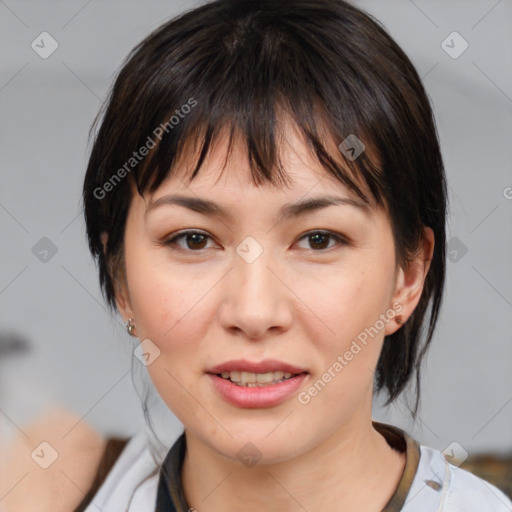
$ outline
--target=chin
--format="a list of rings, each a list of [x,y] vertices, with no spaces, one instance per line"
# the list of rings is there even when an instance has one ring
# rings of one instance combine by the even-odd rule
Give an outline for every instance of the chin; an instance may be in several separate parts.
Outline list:
[[[287,431],[280,434],[271,431],[278,425],[273,420],[271,428],[254,425],[249,427],[242,427],[238,430],[233,428],[228,429],[233,437],[224,433],[221,439],[209,435],[205,441],[215,450],[227,458],[249,467],[262,464],[271,465],[287,461],[300,455],[305,449],[304,436],[291,437]]]

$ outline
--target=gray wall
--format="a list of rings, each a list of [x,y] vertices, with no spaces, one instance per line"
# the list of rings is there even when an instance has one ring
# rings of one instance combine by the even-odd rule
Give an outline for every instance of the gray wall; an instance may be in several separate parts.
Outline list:
[[[4,348],[0,357],[0,433],[4,438],[53,404],[64,405],[105,434],[131,435],[144,424],[129,372],[133,344],[118,321],[108,315],[100,294],[95,269],[86,246],[79,197],[88,154],[87,132],[118,68],[131,47],[167,18],[197,3],[170,1],[45,1],[9,0],[0,3],[0,89],[2,166],[0,196],[1,247],[0,286],[1,330],[6,334],[17,333],[27,340],[28,350],[9,355]],[[512,176],[512,1],[443,1],[367,0],[355,2],[379,18],[417,66],[434,105],[448,177],[451,212],[449,220],[450,257],[444,308],[424,372],[422,406],[418,422],[413,425],[403,401],[387,411],[375,403],[375,418],[406,428],[420,441],[443,450],[454,440],[471,454],[484,450],[512,450]],[[31,42],[45,30],[59,43],[56,51],[44,60],[31,47]],[[466,51],[454,59],[464,42],[452,36],[447,40],[449,55],[441,43],[455,30],[470,44]],[[39,51],[51,49],[48,39]]]

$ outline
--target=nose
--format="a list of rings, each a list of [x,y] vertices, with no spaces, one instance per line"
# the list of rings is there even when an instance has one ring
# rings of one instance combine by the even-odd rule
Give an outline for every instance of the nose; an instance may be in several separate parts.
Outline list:
[[[286,284],[286,279],[276,262],[265,251],[250,263],[235,254],[234,267],[227,275],[224,283],[223,298],[218,312],[221,324],[226,330],[238,335],[243,335],[252,340],[262,339],[268,336],[284,332],[290,328],[293,320],[293,293]]]

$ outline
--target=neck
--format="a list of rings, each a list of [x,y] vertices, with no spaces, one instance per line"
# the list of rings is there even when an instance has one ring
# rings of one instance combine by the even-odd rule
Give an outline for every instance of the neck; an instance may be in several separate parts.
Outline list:
[[[243,510],[250,512],[268,509],[271,502],[274,509],[286,512],[309,510],[338,511],[357,511],[380,512],[394,493],[403,472],[405,464],[405,456],[392,449],[383,436],[373,428],[370,416],[364,427],[353,422],[338,429],[314,448],[293,459],[274,464],[265,464],[246,467],[238,461],[230,460],[216,452],[194,435],[186,431],[187,449],[183,466],[182,477],[184,492],[189,506],[200,512],[211,512],[221,510],[228,512]]]

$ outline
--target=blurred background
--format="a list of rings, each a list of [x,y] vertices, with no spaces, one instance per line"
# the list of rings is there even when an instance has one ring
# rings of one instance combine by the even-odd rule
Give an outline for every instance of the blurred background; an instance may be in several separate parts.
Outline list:
[[[111,318],[101,297],[96,270],[86,244],[80,197],[89,149],[88,131],[124,58],[136,43],[170,17],[203,2],[83,0],[54,1],[0,0],[0,141],[2,167],[0,191],[0,335],[0,438],[4,441],[53,405],[65,407],[105,436],[131,436],[143,427],[144,419],[130,373],[133,345],[118,317]],[[417,66],[434,107],[449,184],[450,215],[448,223],[449,254],[444,307],[423,373],[421,406],[417,423],[412,423],[405,399],[386,410],[377,399],[373,418],[402,427],[422,443],[463,456],[487,453],[512,455],[512,0],[478,0],[366,0],[352,2],[377,17]]]

